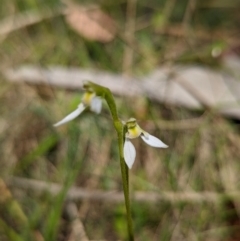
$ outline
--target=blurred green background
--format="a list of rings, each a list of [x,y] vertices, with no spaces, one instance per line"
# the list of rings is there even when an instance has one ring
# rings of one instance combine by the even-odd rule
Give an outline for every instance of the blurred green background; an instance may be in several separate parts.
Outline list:
[[[105,105],[102,115],[96,116],[88,111],[75,120],[59,128],[53,128],[53,124],[75,109],[81,100],[82,92],[57,88],[53,86],[9,82],[2,73],[6,69],[27,64],[45,68],[56,65],[101,70],[125,76],[143,76],[163,65],[194,64],[207,66],[221,72],[223,56],[233,52],[239,54],[240,1],[234,0],[229,1],[219,0],[202,1],[196,0],[127,0],[78,1],[38,0],[1,0],[0,13],[0,160],[0,241],[20,241],[35,240],[39,241],[116,240],[126,240],[127,236],[124,203],[111,200],[117,192],[122,192],[121,176],[118,155],[117,139],[108,110]],[[140,96],[135,98],[116,96],[116,100],[120,114],[125,120],[132,116],[137,118],[141,127],[162,140],[170,147],[165,150],[158,150],[147,146],[139,139],[133,140],[137,151],[136,163],[130,173],[131,193],[142,191],[145,198],[144,203],[132,198],[134,231],[137,240],[169,241],[182,240],[240,240],[239,171],[239,146],[240,142],[238,121],[227,119],[209,110],[191,111],[184,108],[154,102],[147,96]],[[82,188],[86,192],[99,190],[103,193],[110,191],[112,195],[104,199],[69,198],[67,192],[72,186]],[[39,182],[33,180],[43,181],[48,187],[52,182],[61,185],[59,193],[44,191]],[[151,200],[149,193],[162,195],[162,199],[156,203]],[[96,15],[89,19],[87,13],[92,8],[96,9]],[[84,18],[85,27],[79,27],[78,20]],[[225,197],[224,192],[235,192],[235,196]],[[217,48],[221,51],[216,57],[212,51]],[[188,194],[193,192],[199,195],[192,198]],[[166,192],[172,197],[164,196]]]

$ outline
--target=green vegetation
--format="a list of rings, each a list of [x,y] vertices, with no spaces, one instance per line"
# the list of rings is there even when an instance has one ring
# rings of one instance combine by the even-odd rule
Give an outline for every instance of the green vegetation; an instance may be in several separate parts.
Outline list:
[[[76,119],[56,129],[51,125],[76,108],[80,101],[83,92],[60,89],[47,85],[12,84],[0,74],[0,201],[0,241],[107,240],[128,240],[126,213],[124,203],[117,194],[123,191],[119,161],[117,139],[109,111],[103,105],[103,112],[98,116],[86,111]],[[212,57],[212,49],[219,46],[224,54],[230,52],[238,47],[239,37],[238,33],[240,1],[187,1],[161,0],[137,1],[136,12],[126,13],[129,2],[104,0],[90,2],[100,5],[102,10],[110,15],[117,25],[116,36],[112,41],[104,43],[88,40],[73,30],[61,12],[64,4],[56,0],[2,0],[0,10],[0,70],[27,64],[33,64],[44,67],[55,65],[103,70],[126,75],[141,76],[164,64],[195,63],[221,69],[221,57]],[[239,129],[237,124],[208,110],[198,111],[190,111],[183,108],[153,102],[148,96],[140,96],[134,101],[130,98],[116,97],[119,115],[125,121],[131,117],[136,117],[140,126],[168,144],[169,148],[165,150],[151,148],[138,139],[134,140],[137,156],[133,168],[129,173],[134,232],[136,241],[205,240],[240,240],[239,196],[240,170]],[[19,20],[19,14],[31,12],[42,17],[40,21],[12,30]],[[47,191],[38,183],[33,182],[31,188],[27,182],[14,181],[14,177],[43,181],[51,188],[53,183],[61,186],[59,193],[53,190]],[[135,16],[134,37],[125,33],[126,18]],[[85,194],[93,191],[92,197],[82,196],[77,198],[68,194],[72,187],[82,188]],[[1,34],[3,19],[15,15],[8,34]],[[178,128],[184,119],[195,119],[187,123],[184,128]],[[77,0],[76,4],[89,4],[89,1]],[[82,239],[77,239],[76,229],[81,231]],[[162,199],[157,201],[152,197],[156,194],[161,195]],[[126,57],[127,48],[132,51],[132,57]],[[108,190],[112,195],[102,197]],[[48,12],[52,13],[52,17],[45,17]],[[142,196],[133,197],[140,191]],[[224,195],[234,191],[230,197]],[[192,193],[200,195],[192,197]]]

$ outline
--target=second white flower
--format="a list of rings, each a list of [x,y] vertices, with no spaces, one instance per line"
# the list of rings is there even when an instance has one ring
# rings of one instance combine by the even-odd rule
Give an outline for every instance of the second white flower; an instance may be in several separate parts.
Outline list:
[[[127,128],[127,132],[125,137],[124,150],[123,148],[124,154],[124,158],[126,163],[129,168],[130,169],[131,169],[136,157],[136,152],[135,148],[131,142],[130,139],[132,139],[136,138],[140,136],[144,142],[153,147],[160,148],[167,148],[168,146],[159,139],[158,138],[153,136],[141,129],[139,125],[137,124],[136,119],[132,118],[130,118],[126,123]]]

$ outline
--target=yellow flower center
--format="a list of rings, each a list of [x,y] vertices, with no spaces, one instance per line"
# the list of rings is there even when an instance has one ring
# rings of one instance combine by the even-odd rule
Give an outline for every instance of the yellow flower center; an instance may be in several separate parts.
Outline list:
[[[143,132],[142,130],[136,122],[136,119],[132,118],[128,120],[126,124],[127,124],[127,130],[128,130],[126,134],[126,137],[130,139],[136,138],[140,136]]]
[[[86,91],[83,96],[82,101],[82,103],[86,106],[90,106],[92,100],[95,96],[95,93],[91,91]]]

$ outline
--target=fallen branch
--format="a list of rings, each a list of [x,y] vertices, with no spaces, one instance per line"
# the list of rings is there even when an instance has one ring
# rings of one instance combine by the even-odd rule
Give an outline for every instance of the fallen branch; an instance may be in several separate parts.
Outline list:
[[[135,202],[150,203],[158,203],[164,201],[174,203],[178,202],[199,203],[205,202],[216,203],[220,201],[225,198],[229,198],[240,199],[240,192],[234,192],[236,191],[221,193],[213,192],[209,191],[203,192],[171,192],[166,191],[157,193],[155,192],[147,192],[137,191],[133,193],[132,198]],[[90,191],[89,190],[75,187],[71,187],[67,193],[66,197],[66,201],[78,201],[83,200],[96,201],[116,203],[123,203],[124,199],[123,194],[117,191],[102,191],[98,190]],[[30,191],[39,196],[47,192],[53,196],[57,195],[63,188],[60,184],[49,183],[47,182],[30,179],[14,177],[10,177],[6,182],[9,187],[14,188],[20,188],[26,191]]]
[[[234,77],[222,72],[213,71],[207,68],[192,66],[183,66],[163,67],[142,78],[128,78],[121,75],[109,73],[109,72],[90,70],[75,68],[51,67],[46,69],[35,66],[22,66],[22,67],[4,70],[2,70],[3,75],[10,81],[14,82],[49,85],[73,90],[77,90],[81,89],[86,80],[90,80],[104,86],[106,86],[116,95],[132,97],[133,96],[145,96],[157,102],[186,107],[192,109],[203,109],[204,107],[234,118],[240,119],[240,109],[239,100],[240,84]]]
[[[51,85],[57,87],[73,90],[77,90],[82,89],[83,84],[88,80],[94,80],[98,79],[97,83],[108,87],[112,92],[116,94],[130,96],[134,96],[143,94],[143,89],[142,91],[138,85],[138,81],[132,78],[122,77],[121,75],[113,74],[101,71],[89,70],[82,69],[76,68],[71,68],[67,69],[60,67],[53,67],[46,69],[40,67],[34,66],[23,66],[23,67],[11,69],[4,70],[3,73],[8,80],[12,82],[20,83],[25,82],[32,84],[36,84]],[[126,82],[129,78],[130,82],[128,88],[126,88]]]

